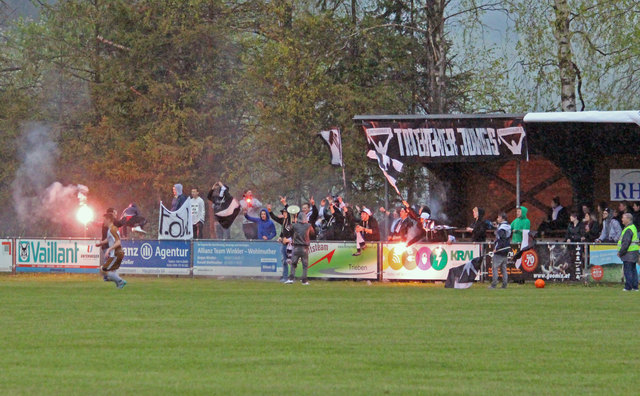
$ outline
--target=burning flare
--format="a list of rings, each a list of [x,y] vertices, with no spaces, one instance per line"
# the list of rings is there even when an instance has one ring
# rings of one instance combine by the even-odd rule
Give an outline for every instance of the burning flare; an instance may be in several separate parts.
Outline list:
[[[83,185],[77,185],[78,190],[77,197],[79,201],[79,207],[76,213],[76,219],[85,226],[94,220],[94,213],[93,209],[86,205],[86,200],[87,198],[86,193],[88,193],[88,188]]]

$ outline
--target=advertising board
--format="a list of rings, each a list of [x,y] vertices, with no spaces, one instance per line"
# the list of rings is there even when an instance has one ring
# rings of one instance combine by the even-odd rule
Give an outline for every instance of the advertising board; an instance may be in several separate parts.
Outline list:
[[[391,244],[385,243],[382,248],[382,264],[383,278],[391,280],[446,280],[450,268],[465,264],[472,259],[479,256],[481,252],[481,245],[460,243],[449,244],[441,243],[417,243],[407,248],[404,244],[400,243]]]
[[[280,277],[282,272],[281,259],[281,244],[273,241],[264,242],[260,241],[193,241],[193,275],[228,276],[271,277]]]
[[[191,255],[191,241],[173,240],[122,240],[122,245],[125,255],[120,267],[119,273],[130,274],[154,274],[177,275],[190,275],[191,271],[190,265]]]
[[[0,272],[12,272],[13,268],[13,258],[15,253],[15,249],[13,244],[13,240],[9,239],[0,239]]]
[[[90,240],[84,239],[80,240],[44,239],[16,239],[16,245],[17,249],[16,254],[16,272],[51,272],[74,273],[97,273],[100,261],[100,248],[96,247],[97,240]]]
[[[375,243],[366,245],[361,254],[357,256],[352,255],[357,251],[355,242],[321,241],[313,241],[309,247],[309,259],[308,278],[360,279],[375,280],[378,278],[378,245]],[[297,278],[302,275],[302,264],[298,262],[296,273]]]

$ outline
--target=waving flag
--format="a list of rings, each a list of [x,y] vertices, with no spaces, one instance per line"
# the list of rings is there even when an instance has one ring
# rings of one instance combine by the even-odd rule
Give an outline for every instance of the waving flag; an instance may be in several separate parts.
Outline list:
[[[193,238],[193,226],[192,217],[190,213],[190,197],[181,207],[181,208],[173,212],[166,208],[161,201],[160,206],[159,220],[158,239],[168,239],[185,240]]]
[[[336,128],[326,131],[321,131],[319,134],[325,141],[329,146],[331,153],[331,165],[343,166],[342,157],[342,150],[340,130]]]
[[[231,195],[227,186],[223,185],[222,187],[216,187],[213,192],[213,209],[216,220],[224,229],[230,228],[241,209],[239,202]]]
[[[367,138],[370,149],[367,153],[367,157],[377,160],[380,168],[391,185],[399,195],[401,195],[396,185],[397,178],[402,171],[403,163],[396,159],[389,156],[387,152],[388,150],[389,143],[392,137],[392,133],[390,128],[369,128],[365,130]]]

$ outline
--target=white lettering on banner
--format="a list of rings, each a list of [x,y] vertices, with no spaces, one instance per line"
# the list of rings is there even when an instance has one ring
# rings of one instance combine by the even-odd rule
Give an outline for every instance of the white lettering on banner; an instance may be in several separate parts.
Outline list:
[[[126,257],[133,256],[138,256],[138,248],[132,247],[123,247],[123,250]]]
[[[267,249],[253,248],[249,248],[248,251],[251,254],[259,254],[272,255],[276,254],[276,250],[272,249]]]
[[[404,145],[402,137],[402,130],[398,129],[396,129],[393,131],[396,135],[396,136],[398,143],[399,148],[401,157],[402,156],[405,156]]]
[[[189,248],[181,249],[182,248],[161,249],[160,247],[156,247],[155,255],[160,257],[164,259],[168,257],[186,257],[188,256]]]
[[[514,155],[522,153],[512,147],[515,143],[499,137],[495,128],[420,128],[416,129],[406,128],[395,128],[392,132],[398,143],[399,156],[404,157],[412,156],[423,157],[430,157],[477,156],[499,156],[501,141]],[[507,137],[517,133],[519,139],[518,148],[524,137],[524,131],[520,126],[511,128],[500,129]],[[633,190],[640,194],[640,184]]]
[[[314,243],[312,244],[311,244],[309,249],[309,253],[313,253],[319,251],[328,251],[329,249],[329,245],[326,244]]]
[[[640,200],[640,169],[610,169],[610,197],[611,201],[623,201],[625,200],[636,201]]]

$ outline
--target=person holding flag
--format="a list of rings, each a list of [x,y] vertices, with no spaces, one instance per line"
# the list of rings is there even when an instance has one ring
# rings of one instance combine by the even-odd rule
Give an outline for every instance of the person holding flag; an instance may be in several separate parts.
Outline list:
[[[183,194],[183,185],[178,183],[173,186],[173,194],[172,205],[170,211],[174,212],[181,208],[183,204],[187,201],[188,198],[187,195]]]
[[[212,202],[212,208],[217,222],[216,225],[216,234],[218,238],[226,240],[230,238],[230,228],[241,209],[237,200],[230,194],[228,186],[224,185],[221,181],[219,181],[213,185],[206,198]]]

